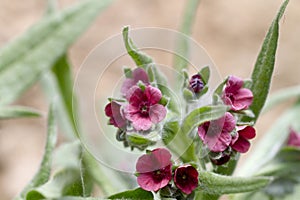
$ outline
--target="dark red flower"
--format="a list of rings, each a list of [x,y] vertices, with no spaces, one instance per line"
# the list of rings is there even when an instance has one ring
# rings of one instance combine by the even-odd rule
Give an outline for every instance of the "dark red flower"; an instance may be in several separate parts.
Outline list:
[[[198,185],[198,172],[194,167],[190,165],[185,165],[187,166],[182,166],[178,167],[175,171],[174,180],[175,185],[183,192],[187,194],[190,194]]]
[[[166,114],[166,108],[162,105],[158,103],[162,97],[162,95],[159,89],[149,85],[147,85],[144,91],[138,86],[133,86],[127,93],[126,98],[129,102],[129,105],[126,106],[124,110],[126,119],[132,122],[134,129],[138,131],[142,130],[145,131],[150,129],[153,124],[157,124],[165,118]]]
[[[211,162],[215,164],[216,165],[222,165],[226,163],[230,160],[231,156],[231,154],[227,154],[222,152],[222,153],[221,157],[217,158],[214,158],[210,157]]]
[[[250,142],[248,140],[252,139],[256,136],[256,132],[254,128],[250,126],[241,126],[237,129],[238,131],[235,137],[233,138],[230,146],[235,150],[241,153],[245,153],[249,150],[250,146]]]
[[[253,98],[253,94],[252,94],[251,90],[250,90],[246,88],[242,88],[244,83],[242,79],[239,78],[234,76],[230,76],[227,81],[225,89],[223,93],[222,98],[225,104],[231,106],[231,109],[235,111],[246,109],[252,104]]]
[[[203,80],[202,82],[202,78],[200,74],[196,74],[192,76],[189,82],[190,89],[196,93],[198,93],[203,89],[204,85]]]
[[[216,120],[210,121],[211,122],[206,122],[198,127],[198,134],[204,144],[206,144],[211,151],[216,152],[221,152],[225,150],[230,145],[232,138],[231,133],[234,129],[236,124],[236,122],[233,116],[233,115],[228,112],[226,112],[224,116]]]
[[[290,128],[290,132],[289,137],[287,143],[288,146],[298,147],[299,149],[300,145],[300,133],[297,133],[294,129]]]
[[[137,162],[136,166],[136,170],[138,174],[137,181],[140,187],[148,191],[157,191],[162,188],[164,187],[171,181],[172,177],[172,168],[171,155],[168,150],[167,150],[163,148],[157,148],[151,152],[140,157]]]
[[[124,119],[121,108],[122,105],[118,102],[114,101],[111,101],[111,102],[107,104],[105,108],[105,112],[106,116],[110,117],[109,122],[109,124],[116,126],[114,127],[122,128],[126,126],[126,119]]]
[[[137,84],[140,80],[141,81],[146,85],[149,85],[149,79],[147,73],[141,68],[136,68],[136,69],[132,71],[132,78],[126,78],[123,83],[121,89],[121,94],[122,92],[123,96],[127,96],[126,95],[130,88]]]

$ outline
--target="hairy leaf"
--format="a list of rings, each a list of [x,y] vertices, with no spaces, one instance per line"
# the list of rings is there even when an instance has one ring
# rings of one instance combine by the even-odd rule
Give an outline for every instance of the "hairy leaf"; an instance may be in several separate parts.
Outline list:
[[[113,195],[107,198],[110,199],[125,199],[132,200],[139,199],[148,200],[153,199],[153,196],[151,192],[143,190],[144,189],[138,188],[134,190],[131,190],[123,192]]]
[[[264,187],[269,184],[272,179],[273,178],[267,177],[252,177],[248,178],[240,177],[236,177],[220,175],[210,172],[200,172],[199,175],[200,186],[200,190],[202,190],[206,193],[213,194],[225,194],[240,193],[252,191],[260,189]]]
[[[107,6],[112,1],[108,0],[97,1],[99,0],[86,0],[61,12],[57,12],[51,15],[45,17],[20,37],[16,39],[0,50],[0,104],[7,104],[12,102],[34,83],[37,81],[42,73],[52,67],[55,62],[64,54],[68,48],[88,26],[101,10]]]
[[[57,134],[56,123],[54,117],[54,109],[55,108],[51,107],[48,116],[48,128],[47,141],[46,143],[44,155],[39,169],[29,184],[25,187],[21,193],[20,198],[25,198],[26,195],[28,191],[41,185],[47,182],[50,176],[52,159],[52,153],[55,147],[57,138]]]
[[[275,60],[279,34],[279,22],[288,4],[289,0],[285,0],[280,9],[267,34],[265,38],[259,54],[256,61],[254,69],[252,73],[252,78],[251,76],[253,82],[251,87],[254,97],[253,102],[250,108],[255,115],[255,119],[256,121],[265,103],[267,96],[268,95],[274,68]]]
[[[41,115],[38,111],[31,108],[20,106],[3,106],[5,107],[0,106],[0,119],[8,119],[24,117],[40,117]]]

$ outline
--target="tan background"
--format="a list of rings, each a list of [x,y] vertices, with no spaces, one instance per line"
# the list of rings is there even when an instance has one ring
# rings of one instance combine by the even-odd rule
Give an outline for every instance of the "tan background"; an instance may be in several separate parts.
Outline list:
[[[223,76],[233,74],[245,78],[249,77],[252,67],[265,34],[282,1],[278,0],[203,0],[199,8],[193,32],[193,38],[205,47],[215,62]],[[114,3],[98,17],[96,21],[89,29],[70,49],[70,58],[76,72],[84,58],[94,46],[108,37],[119,32],[124,25],[129,25],[133,28],[146,27],[160,27],[174,29],[178,28],[185,1],[181,0],[119,0]],[[39,119],[0,121],[0,195],[3,200],[10,199],[18,193],[31,178],[37,169],[42,156],[46,130],[46,118]],[[281,23],[281,31],[280,42],[272,91],[300,83],[299,79],[300,49],[300,1],[292,0]],[[9,41],[21,34],[29,27],[42,17],[47,1],[37,0],[28,0],[24,1],[14,0],[0,0],[0,46],[4,46]],[[47,104],[38,84],[27,91],[17,103],[23,105],[31,106],[47,112]],[[281,112],[283,107],[263,116],[257,125],[258,132],[261,136],[274,121],[274,116]],[[75,2],[75,0],[60,0],[58,5],[62,8]]]

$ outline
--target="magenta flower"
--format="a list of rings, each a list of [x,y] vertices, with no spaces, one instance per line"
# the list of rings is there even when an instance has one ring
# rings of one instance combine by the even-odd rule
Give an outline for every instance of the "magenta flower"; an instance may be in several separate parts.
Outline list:
[[[204,83],[203,83],[201,75],[197,74],[196,74],[192,76],[189,82],[189,84],[190,88],[193,92],[198,93],[203,89],[204,85]]]
[[[252,139],[256,136],[256,132],[254,128],[250,126],[242,126],[237,128],[238,131],[236,136],[233,138],[230,146],[235,150],[241,153],[245,153],[249,150],[250,146],[250,142],[248,140]]]
[[[244,83],[242,79],[239,78],[234,76],[230,76],[228,79],[222,98],[225,104],[231,106],[231,109],[235,111],[246,109],[252,104],[253,98],[253,96],[252,91],[246,88],[242,88]]]
[[[116,126],[114,127],[122,128],[126,126],[126,119],[124,119],[121,108],[122,105],[119,103],[115,101],[111,101],[110,103],[106,105],[105,110],[105,112],[106,116],[110,117],[109,122],[109,124]]]
[[[211,122],[206,122],[198,127],[198,134],[201,139],[205,145],[207,145],[210,150],[214,152],[221,152],[225,150],[230,145],[232,138],[231,133],[234,129],[236,124],[236,122],[233,116],[233,115],[228,112],[226,112],[224,116],[216,120],[210,121]]]
[[[300,134],[295,131],[294,129],[290,128],[290,132],[289,137],[287,143],[288,146],[298,147],[299,149],[300,145]]]
[[[198,172],[194,167],[190,165],[185,165],[187,166],[182,166],[178,167],[175,171],[174,180],[175,185],[183,192],[187,194],[190,194],[198,185]]]
[[[157,148],[151,152],[140,157],[137,162],[136,166],[136,170],[138,174],[137,181],[140,187],[145,190],[150,191],[155,191],[155,192],[164,187],[171,181],[172,177],[172,168],[171,155],[168,150],[167,150],[163,148]]]
[[[121,87],[121,94],[122,92],[123,96],[127,96],[126,95],[129,89],[135,85],[140,81],[142,81],[145,85],[149,85],[149,79],[147,73],[141,68],[136,68],[136,69],[132,71],[132,78],[129,78],[125,79]]]
[[[153,124],[157,124],[165,118],[166,114],[166,108],[162,105],[158,103],[162,97],[160,90],[150,85],[147,85],[144,91],[138,86],[133,86],[127,93],[126,98],[129,102],[129,105],[126,106],[124,110],[126,119],[132,122],[134,129],[138,131],[142,130],[143,131],[149,130]]]

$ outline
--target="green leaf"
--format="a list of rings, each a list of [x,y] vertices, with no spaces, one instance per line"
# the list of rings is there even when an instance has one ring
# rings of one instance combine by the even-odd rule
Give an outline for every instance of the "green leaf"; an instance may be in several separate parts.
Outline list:
[[[215,166],[217,167],[214,170],[215,173],[223,175],[232,175],[237,165],[237,163],[240,157],[240,154],[238,153],[231,155],[231,157],[228,163],[226,163],[226,165]]]
[[[52,106],[49,111],[48,118],[48,128],[47,141],[46,143],[44,155],[39,169],[32,180],[31,181],[23,190],[20,195],[21,198],[25,198],[26,195],[28,191],[41,185],[47,182],[50,176],[51,168],[52,157],[52,153],[55,147],[57,138],[57,134],[56,123],[54,117],[54,109]]]
[[[141,67],[145,69],[146,69],[147,65],[154,62],[153,61],[152,58],[147,55],[139,50],[137,48],[134,44],[130,37],[129,36],[129,27],[127,26],[123,28],[123,38],[125,45],[126,49],[128,53],[135,62],[137,66]]]
[[[253,93],[254,97],[253,102],[250,108],[255,115],[255,119],[256,121],[264,105],[269,91],[275,62],[276,52],[279,34],[279,22],[288,4],[289,0],[285,0],[280,9],[267,34],[265,38],[259,54],[251,77],[253,82],[251,89]]]
[[[67,136],[73,140],[75,136],[79,137],[79,133],[78,129],[80,128],[78,123],[77,116],[78,115],[76,110],[77,104],[76,98],[73,92],[73,83],[71,67],[68,60],[67,56],[65,55],[59,58],[52,68],[52,70],[45,74],[41,80],[42,85],[47,97],[50,101],[54,101],[57,107],[57,116],[59,120],[59,125]]]
[[[137,148],[142,151],[146,149],[147,147],[155,144],[156,142],[140,136],[136,134],[132,134],[134,135],[126,135],[126,138],[129,146],[133,149],[133,148]]]
[[[28,192],[27,196],[26,197],[27,200],[39,200],[47,198],[59,198],[65,196],[82,196],[85,192],[82,186],[82,182],[80,174],[80,171],[77,169],[66,169],[61,171],[60,171],[54,175],[53,179],[52,179],[48,182],[40,187],[37,188]]]
[[[291,108],[284,113],[279,119],[274,122],[268,132],[264,134],[264,137],[260,139],[254,150],[244,163],[242,167],[238,171],[238,175],[245,176],[249,176],[254,174],[265,164],[274,158],[279,151],[286,140],[289,134],[289,130],[290,126],[295,127],[299,127],[300,109],[300,105],[296,105]]]
[[[90,173],[86,169],[86,165],[82,158],[82,150],[79,140],[71,143],[67,143],[63,145],[58,148],[54,155],[54,165],[57,170],[54,175],[49,181],[44,184],[32,189],[27,193],[26,198],[28,200],[42,199],[49,198],[59,198],[63,196],[87,196],[91,193],[92,185]]]
[[[220,175],[211,172],[207,172],[203,171],[203,172],[199,173],[199,178],[200,184],[199,189],[206,193],[211,194],[216,194],[220,195],[223,194],[242,193],[257,190],[262,188],[269,184],[272,179],[271,177],[252,177],[248,178],[240,177],[236,177]]]
[[[227,106],[218,105],[216,106],[207,106],[195,109],[187,115],[183,121],[181,128],[183,132],[187,135],[196,128],[196,127],[205,122],[217,119],[223,116],[226,112],[228,108]]]
[[[8,119],[24,117],[39,117],[42,115],[38,111],[31,108],[20,106],[3,106],[5,107],[0,106],[0,120],[3,119]]]
[[[180,157],[183,162],[189,162],[193,161],[196,162],[197,160],[194,147],[193,140],[186,135],[181,131],[180,130],[180,126],[178,121],[170,121],[166,123],[165,122],[162,132],[162,140],[167,147],[174,153],[178,156]]]
[[[151,192],[143,190],[144,189],[138,188],[134,190],[131,190],[123,192],[113,195],[107,198],[110,199],[121,199],[136,200],[134,199],[148,200],[153,199],[153,196]]]
[[[294,87],[287,88],[281,89],[283,90],[278,91],[272,95],[268,98],[265,106],[263,110],[263,112],[266,112],[270,110],[279,104],[284,102],[293,98],[300,98],[300,86],[292,86]]]
[[[203,67],[200,71],[199,74],[200,74],[205,85],[208,83],[210,76],[210,70],[209,66],[205,66],[207,67]]]
[[[111,1],[107,0],[97,1],[99,0],[86,0],[61,12],[57,12],[51,15],[45,17],[38,23],[32,27],[24,34],[0,50],[0,105],[10,103],[18,97],[34,83],[38,80],[41,74],[52,67],[55,62],[64,54],[68,48],[89,25],[99,12],[101,10],[105,8]]]

